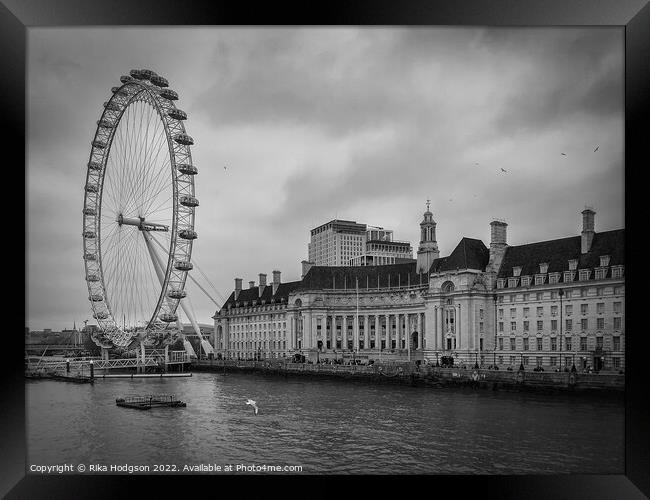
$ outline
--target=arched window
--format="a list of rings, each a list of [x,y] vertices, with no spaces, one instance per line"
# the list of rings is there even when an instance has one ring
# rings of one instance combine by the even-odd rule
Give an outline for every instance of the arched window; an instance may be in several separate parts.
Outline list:
[[[441,287],[442,294],[443,293],[450,293],[454,291],[454,284],[450,281],[445,281]]]
[[[302,302],[300,298],[296,299],[295,303],[294,303],[296,307],[300,307],[302,306]]]

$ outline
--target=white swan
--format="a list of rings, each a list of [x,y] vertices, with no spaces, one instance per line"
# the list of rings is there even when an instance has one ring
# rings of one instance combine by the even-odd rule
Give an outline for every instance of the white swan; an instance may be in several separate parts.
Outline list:
[[[258,408],[256,403],[254,400],[248,399],[246,403],[247,405],[251,405],[252,406],[254,410],[254,414],[257,415],[258,413]]]

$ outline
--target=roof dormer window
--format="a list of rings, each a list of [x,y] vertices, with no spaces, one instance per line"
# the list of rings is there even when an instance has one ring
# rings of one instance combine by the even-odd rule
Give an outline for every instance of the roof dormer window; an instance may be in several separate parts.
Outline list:
[[[500,288],[504,288],[505,284],[505,279],[498,279],[497,282],[497,288],[502,289]]]
[[[517,266],[513,267],[513,276],[515,277],[519,277],[521,272],[522,268],[521,266]]]
[[[519,278],[515,277],[510,277],[512,278],[508,278],[508,288],[513,288],[518,286],[518,284]]]
[[[582,269],[580,270],[579,271],[579,280],[581,281],[585,281],[589,279],[591,269]]]
[[[605,267],[609,265],[610,260],[610,256],[608,255],[602,255],[604,256],[600,256],[600,267]]]
[[[529,276],[525,276],[521,278],[522,282],[522,286],[530,286],[531,282],[531,277]]]
[[[577,270],[578,259],[570,259],[569,262],[569,270],[573,271]]]
[[[539,264],[540,270],[540,274],[546,274],[548,271],[548,263],[541,263]]]

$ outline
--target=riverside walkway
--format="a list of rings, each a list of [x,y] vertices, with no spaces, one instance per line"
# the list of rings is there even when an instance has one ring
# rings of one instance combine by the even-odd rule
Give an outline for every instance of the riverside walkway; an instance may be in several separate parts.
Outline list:
[[[372,365],[358,365],[295,363],[274,359],[259,361],[213,360],[194,360],[191,364],[192,371],[255,372],[286,376],[298,376],[331,377],[368,380],[378,382],[406,383],[413,385],[452,386],[466,386],[496,390],[543,390],[598,391],[624,392],[625,378],[623,374],[607,372],[595,373],[563,372],[537,372],[530,370],[501,370],[465,368],[458,367],[446,368],[429,365],[404,362],[384,363],[376,363]]]

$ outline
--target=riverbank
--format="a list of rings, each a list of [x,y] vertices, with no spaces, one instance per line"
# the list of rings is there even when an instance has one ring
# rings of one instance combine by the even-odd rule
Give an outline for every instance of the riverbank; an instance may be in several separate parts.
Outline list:
[[[364,380],[380,383],[391,383],[442,387],[449,386],[467,386],[479,389],[500,390],[598,392],[624,393],[625,376],[621,374],[605,373],[538,372],[530,370],[516,371],[463,368],[444,368],[427,365],[417,365],[413,363],[393,363],[365,365],[312,364],[277,361],[194,360],[191,364],[192,371],[233,372],[253,372],[281,376],[333,377],[347,379]]]

